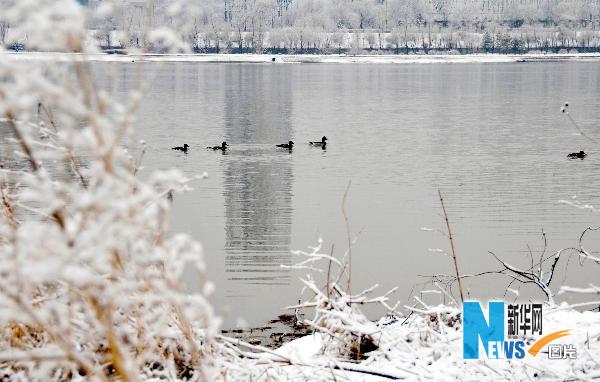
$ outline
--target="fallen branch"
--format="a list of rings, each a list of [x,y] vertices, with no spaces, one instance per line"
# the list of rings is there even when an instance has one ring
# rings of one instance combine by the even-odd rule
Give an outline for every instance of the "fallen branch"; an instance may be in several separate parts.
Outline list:
[[[248,358],[286,364],[294,366],[317,368],[330,367],[334,369],[365,374],[393,380],[398,380],[405,379],[406,376],[397,374],[390,372],[386,372],[367,367],[362,365],[336,361],[328,362],[301,362],[282,355],[262,346],[257,345],[253,345],[243,341],[219,335],[216,338],[233,345],[245,347],[252,350],[258,351],[260,353],[254,353],[242,352],[243,356]]]

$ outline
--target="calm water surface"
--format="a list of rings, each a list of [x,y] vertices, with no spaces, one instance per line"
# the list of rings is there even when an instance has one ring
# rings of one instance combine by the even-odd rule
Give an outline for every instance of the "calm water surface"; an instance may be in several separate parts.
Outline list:
[[[300,260],[289,252],[315,244],[321,236],[327,252],[334,242],[337,256],[345,250],[346,236],[341,204],[345,188],[351,180],[347,206],[352,233],[361,232],[353,251],[353,290],[379,283],[381,291],[399,285],[397,298],[410,305],[411,288],[427,279],[419,276],[453,272],[451,258],[428,249],[450,250],[446,238],[420,227],[444,228],[436,190],[441,189],[445,196],[463,274],[499,268],[487,251],[492,251],[520,266],[529,266],[528,244],[534,252],[541,248],[541,230],[546,231],[550,250],[575,245],[583,229],[600,222],[599,215],[558,202],[575,196],[584,203],[600,205],[600,150],[576,132],[559,110],[564,101],[570,101],[572,115],[590,135],[600,136],[600,63],[569,63],[389,65],[351,64],[201,64],[195,63],[99,64],[102,72],[110,74],[112,81],[100,74],[101,83],[122,97],[133,88],[136,65],[144,65],[147,92],[137,117],[137,136],[149,143],[144,172],[177,167],[189,176],[207,171],[209,178],[195,184],[194,191],[174,198],[173,230],[186,232],[203,243],[210,277],[218,286],[214,301],[229,326],[242,316],[251,326],[263,323],[282,312],[281,308],[298,301],[301,288],[297,279],[307,272],[280,268]],[[465,283],[474,298],[501,297],[506,290],[507,278],[466,279]],[[568,272],[560,277],[569,285],[584,285],[597,280],[598,265],[571,260]],[[568,161],[565,154],[583,149],[591,154],[585,161]],[[204,148],[217,144],[226,139],[232,149],[224,155]],[[330,139],[326,151],[306,145],[324,134]],[[291,140],[298,143],[292,154],[273,145]],[[171,145],[191,144],[188,155],[170,150]],[[598,249],[600,237],[590,236],[586,243],[589,248]],[[540,297],[533,289],[523,289],[523,298]],[[195,275],[186,276],[188,287],[195,288]]]

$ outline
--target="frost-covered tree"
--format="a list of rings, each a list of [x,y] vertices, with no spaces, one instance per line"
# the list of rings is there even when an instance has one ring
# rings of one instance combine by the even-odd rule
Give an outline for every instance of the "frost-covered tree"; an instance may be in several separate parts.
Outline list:
[[[558,28],[578,31],[576,38],[570,45],[584,45],[580,38],[587,31],[596,30],[600,24],[600,16],[597,0],[553,0],[545,1],[531,0],[515,1],[485,0],[239,0],[207,0],[200,2],[188,2],[201,16],[197,18],[192,33],[181,37],[192,49],[197,49],[200,39],[206,49],[220,50],[221,46],[235,45],[238,51],[261,51],[270,45],[270,34],[287,34],[286,28],[295,28],[296,34],[310,35],[309,41],[305,38],[297,44],[307,47],[331,45],[331,35],[335,33],[359,33],[358,37],[347,38],[341,49],[351,49],[357,40],[362,41],[362,32],[376,32],[378,36],[375,46],[383,50],[387,36],[393,28],[403,29],[405,45],[426,47],[477,46],[476,40],[481,38],[486,30],[494,34],[499,27],[506,33],[510,29],[519,29],[523,41],[535,41],[532,33],[538,35],[556,32]],[[136,46],[148,49],[152,48],[142,30],[146,27],[153,29],[167,27],[176,30],[180,17],[171,5],[172,1],[158,0],[145,1],[89,0],[88,9],[101,9],[106,4],[112,4],[118,11],[113,21],[99,17],[88,25],[106,45]],[[529,42],[531,49],[539,48],[538,44]],[[213,31],[210,38],[206,35],[209,30]],[[219,36],[219,43],[214,39]]]
[[[483,36],[481,43],[481,47],[484,51],[488,53],[493,52],[494,48],[494,41],[492,35],[487,31],[486,31]]]

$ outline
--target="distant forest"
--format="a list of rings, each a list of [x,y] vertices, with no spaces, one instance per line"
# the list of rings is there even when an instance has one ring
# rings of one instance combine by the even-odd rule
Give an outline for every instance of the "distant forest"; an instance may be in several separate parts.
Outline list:
[[[424,54],[441,52],[464,53],[521,53],[534,51],[555,52],[600,52],[600,0],[215,0],[189,1],[185,11],[173,6],[173,1],[160,0],[148,1],[114,0],[112,4],[112,14],[92,17],[88,28],[104,49],[143,48],[152,52],[161,52],[161,44],[153,44],[147,36],[148,30],[168,26],[179,31],[188,48],[195,52],[216,53],[347,53],[353,54],[414,53]],[[109,0],[88,0],[81,3],[92,13],[108,4]],[[8,27],[2,28],[0,20],[0,42],[7,44]]]

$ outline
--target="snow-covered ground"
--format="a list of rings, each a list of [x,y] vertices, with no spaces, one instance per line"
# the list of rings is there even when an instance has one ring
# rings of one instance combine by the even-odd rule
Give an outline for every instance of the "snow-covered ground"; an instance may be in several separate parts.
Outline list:
[[[428,314],[413,315],[405,324],[402,320],[378,324],[378,333],[374,335],[380,347],[359,364],[329,359],[323,352],[332,338],[319,333],[295,340],[270,353],[256,354],[275,363],[279,360],[277,356],[283,356],[291,365],[270,370],[273,374],[293,380],[306,380],[315,365],[326,365],[338,369],[330,373],[331,380],[345,377],[349,380],[375,381],[392,379],[444,381],[468,380],[473,381],[509,380],[516,381],[538,380],[545,381],[576,381],[600,378],[600,312],[580,312],[565,306],[544,309],[544,334],[565,329],[571,329],[571,335],[561,338],[559,342],[565,345],[573,345],[577,351],[577,359],[549,359],[545,348],[534,357],[529,354],[523,359],[496,359],[464,360],[462,353],[462,329],[460,321],[447,320],[461,313],[458,309],[445,306],[430,307]],[[536,341],[532,336],[526,336],[521,339],[529,346]],[[324,368],[319,371],[321,376],[325,373]]]
[[[343,272],[344,264],[324,253],[319,253],[320,245],[311,252],[294,251],[308,258],[292,267],[310,272],[302,280],[312,298],[295,307],[314,309],[314,316],[301,322],[315,329],[313,334],[297,339],[273,350],[247,344],[235,343],[254,351],[243,353],[249,374],[232,370],[230,377],[242,376],[254,380],[319,381],[372,381],[395,380],[424,381],[564,381],[594,380],[600,377],[600,313],[595,309],[600,303],[593,297],[587,302],[575,305],[543,303],[539,315],[541,333],[533,335],[531,329],[526,335],[519,323],[526,322],[527,313],[517,308],[517,315],[502,315],[504,337],[507,341],[490,343],[496,346],[514,346],[518,342],[522,348],[521,356],[508,355],[498,347],[499,357],[487,356],[482,348],[490,344],[482,338],[479,342],[479,359],[465,359],[463,353],[464,321],[468,321],[467,332],[475,326],[472,313],[467,315],[451,295],[437,285],[440,295],[444,294],[452,301],[446,304],[428,305],[415,296],[415,306],[403,305],[409,314],[398,313],[398,304],[391,306],[388,298],[394,290],[376,298],[368,297],[375,287],[354,295],[347,295],[337,283],[323,291],[313,277],[320,273],[320,262],[330,261]],[[375,322],[368,321],[358,308],[365,304],[380,304],[393,313]],[[581,289],[562,287],[558,294],[568,291],[594,295],[600,290],[597,286]],[[517,336],[508,336],[511,316],[521,330]],[[559,358],[551,350],[551,346],[563,352]],[[481,327],[478,335],[483,337],[488,329]],[[490,328],[497,327],[488,313]],[[297,313],[299,323],[303,313]],[[572,357],[566,357],[568,348]]]
[[[431,63],[492,63],[515,62],[562,61],[600,61],[600,53],[564,54],[533,54],[513,55],[491,54],[453,55],[352,55],[277,55],[255,54],[136,54],[127,55],[117,54],[75,54],[36,52],[14,52],[9,54],[11,58],[23,60],[48,61],[68,61],[79,60],[129,62],[149,62],[156,61],[179,62],[232,63],[272,63],[274,58],[276,63],[363,63],[386,64]]]

